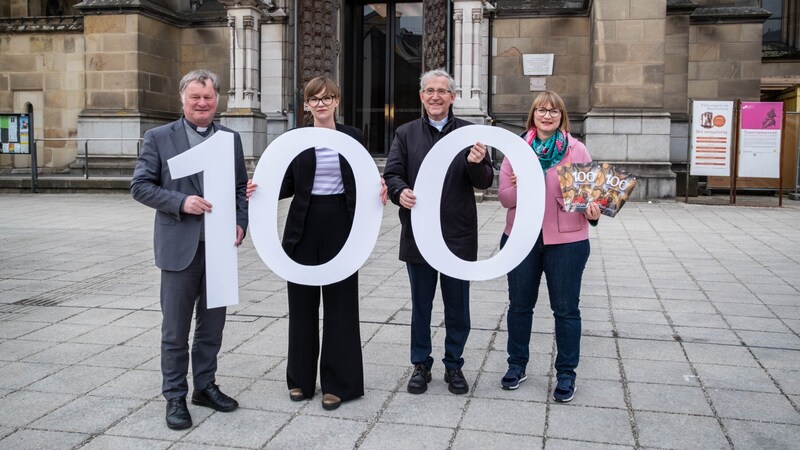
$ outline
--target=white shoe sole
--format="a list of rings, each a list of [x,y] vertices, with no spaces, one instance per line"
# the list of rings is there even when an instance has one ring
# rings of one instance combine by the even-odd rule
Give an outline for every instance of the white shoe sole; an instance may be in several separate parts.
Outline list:
[[[527,379],[527,375],[524,375],[515,386],[504,386],[501,380],[501,388],[505,390],[516,390],[522,382],[526,381]]]

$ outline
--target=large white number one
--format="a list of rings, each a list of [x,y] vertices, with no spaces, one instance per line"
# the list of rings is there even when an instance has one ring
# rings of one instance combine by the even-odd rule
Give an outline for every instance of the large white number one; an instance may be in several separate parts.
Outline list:
[[[420,168],[414,188],[416,203],[411,212],[411,220],[417,245],[423,258],[435,269],[454,278],[465,280],[487,280],[505,275],[519,264],[535,245],[543,221],[545,193],[543,172],[535,154],[523,139],[508,131],[498,127],[484,126],[467,126],[450,133],[436,143],[426,156]],[[443,182],[447,171],[456,155],[477,141],[500,149],[513,163],[514,172],[517,178],[517,204],[514,225],[508,240],[501,251],[489,259],[473,262],[464,261],[452,253],[443,240],[440,211]]]
[[[308,127],[291,130],[278,137],[269,145],[260,159],[252,179],[259,187],[251,197],[248,208],[251,239],[260,257],[273,272],[284,279],[298,284],[322,286],[341,281],[355,272],[364,264],[375,245],[379,233],[383,207],[380,200],[380,175],[371,156],[358,141],[343,133],[323,128]],[[336,257],[324,264],[312,266],[303,265],[295,262],[284,251],[278,238],[277,224],[278,198],[281,186],[287,167],[297,155],[306,149],[323,145],[342,154],[351,166],[356,180],[356,209],[350,234],[344,246]]]
[[[213,212],[204,214],[207,300],[207,308],[213,308],[238,304],[238,264],[236,248],[234,244],[236,237],[236,219],[234,149],[233,133],[218,131],[207,140],[168,160],[170,175],[175,179],[203,172],[203,197],[211,203]]]

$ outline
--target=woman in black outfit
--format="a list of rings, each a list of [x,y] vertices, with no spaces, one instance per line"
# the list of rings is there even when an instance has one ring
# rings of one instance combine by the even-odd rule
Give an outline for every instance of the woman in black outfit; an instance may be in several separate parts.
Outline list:
[[[330,410],[338,408],[342,402],[363,396],[364,390],[358,304],[358,272],[343,280],[326,286],[310,286],[288,282],[289,322],[289,342],[287,372],[287,382],[290,398],[296,402],[312,398],[316,389],[318,354],[323,408]],[[292,197],[282,240],[283,248],[295,262],[306,265],[318,265],[328,262],[336,256],[348,238],[354,215],[356,198],[354,174],[346,159],[333,150],[325,147],[315,147],[302,151],[290,164],[281,186],[280,199]],[[317,77],[307,83],[304,90],[305,105],[313,117],[313,126],[334,129],[344,133],[363,143],[363,133],[355,128],[335,123],[335,109],[339,105],[340,91],[335,82],[329,78]],[[322,348],[320,356],[319,322],[320,290],[323,306]],[[255,190],[256,186],[251,181],[248,185],[248,196]],[[381,194],[385,205],[385,186]]]

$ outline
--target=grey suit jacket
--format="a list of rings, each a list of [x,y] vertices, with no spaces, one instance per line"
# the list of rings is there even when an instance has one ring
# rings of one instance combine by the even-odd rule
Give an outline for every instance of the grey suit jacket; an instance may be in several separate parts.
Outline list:
[[[203,216],[182,213],[182,205],[189,195],[203,196],[201,179],[199,174],[173,180],[166,161],[190,148],[182,118],[174,122],[146,131],[142,148],[131,182],[131,192],[135,200],[156,210],[154,236],[155,264],[162,270],[179,271],[185,269],[191,262],[196,252],[200,237]],[[246,231],[248,220],[246,194],[247,174],[244,160],[242,142],[239,133],[215,123],[216,130],[234,133],[234,146],[236,194],[236,223]]]

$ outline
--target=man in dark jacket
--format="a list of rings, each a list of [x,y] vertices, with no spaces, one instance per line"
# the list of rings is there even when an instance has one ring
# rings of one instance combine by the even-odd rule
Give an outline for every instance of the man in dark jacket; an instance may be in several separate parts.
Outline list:
[[[469,282],[440,274],[425,261],[418,250],[413,234],[410,212],[416,201],[413,189],[422,162],[429,151],[445,134],[471,123],[453,116],[450,108],[455,98],[455,81],[446,71],[439,69],[424,73],[420,79],[420,98],[424,108],[423,116],[398,128],[387,159],[384,176],[392,202],[400,206],[399,213],[402,229],[399,258],[407,264],[412,298],[411,361],[415,368],[408,384],[408,393],[424,394],[431,379],[431,368],[433,364],[430,326],[432,305],[438,278],[440,282],[444,306],[446,331],[444,363],[446,369],[444,378],[451,393],[462,394],[469,392],[469,386],[461,369],[464,363],[462,355],[470,330],[469,297]],[[447,172],[442,189],[441,210],[442,235],[449,249],[457,256],[468,261],[476,261],[478,233],[474,188],[485,189],[491,186],[494,173],[484,145],[475,145],[455,157]]]

